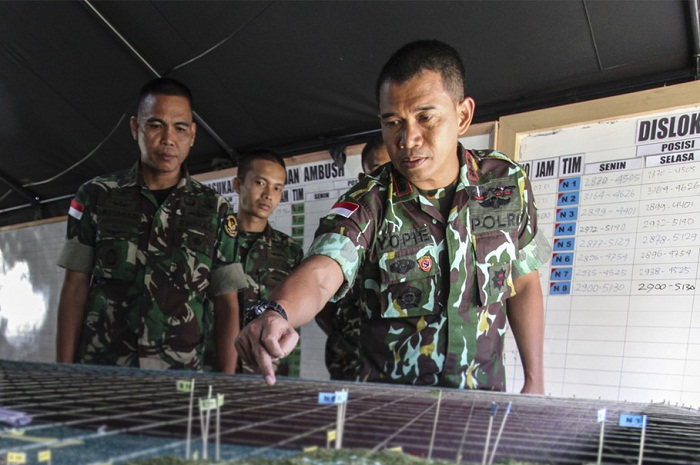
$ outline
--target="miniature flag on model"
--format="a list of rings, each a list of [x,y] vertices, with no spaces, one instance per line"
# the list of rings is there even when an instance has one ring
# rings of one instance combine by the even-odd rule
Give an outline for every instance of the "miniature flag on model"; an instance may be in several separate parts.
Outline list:
[[[6,459],[8,464],[26,464],[27,460],[26,453],[22,452],[8,452],[7,455]]]
[[[327,435],[327,447],[329,447],[331,441],[335,441],[335,449],[341,449],[344,429],[345,415],[348,398],[348,392],[346,388],[342,390],[331,393],[319,393],[318,398],[318,403],[326,405],[337,405],[337,423],[336,430],[329,431]]]
[[[186,459],[190,459],[191,445],[191,435],[192,419],[193,401],[195,381],[193,378],[191,381],[180,380],[176,381],[176,388],[177,392],[184,392],[190,394],[189,408],[188,415],[187,431],[186,444]]]
[[[641,428],[640,446],[638,460],[638,465],[642,464],[643,455],[645,439],[645,435],[647,423],[647,416],[645,415],[621,414],[619,418],[619,426],[624,427]]]
[[[0,409],[0,422],[6,423],[12,426],[24,426],[32,422],[32,416],[24,412],[7,409]]]
[[[503,432],[506,421],[511,409],[512,402],[508,402],[505,413],[496,438],[488,463],[490,465],[492,465],[495,455],[501,436]]]
[[[604,439],[604,430],[607,411],[606,409],[599,409],[597,415],[597,422],[601,424],[598,453],[597,458],[597,465],[601,465],[602,461],[602,454]]]
[[[489,446],[492,429],[494,419],[497,413],[498,409],[498,405],[493,401],[491,408],[491,415],[490,415],[485,443],[482,460],[482,465],[486,465],[487,461],[488,446]]]

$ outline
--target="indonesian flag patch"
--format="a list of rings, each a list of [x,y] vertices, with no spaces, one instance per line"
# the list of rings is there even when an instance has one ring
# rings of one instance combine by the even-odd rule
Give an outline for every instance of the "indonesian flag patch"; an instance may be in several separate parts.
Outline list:
[[[332,208],[328,214],[337,214],[342,216],[348,218],[359,208],[358,204],[346,201],[342,201],[334,204]]]
[[[84,206],[80,203],[74,199],[71,201],[68,213],[69,215],[78,220],[80,220],[83,214]]]

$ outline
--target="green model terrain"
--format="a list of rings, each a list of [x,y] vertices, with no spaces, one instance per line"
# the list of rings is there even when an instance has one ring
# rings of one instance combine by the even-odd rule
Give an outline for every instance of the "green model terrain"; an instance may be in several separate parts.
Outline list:
[[[190,460],[172,457],[163,457],[133,461],[127,465],[207,465],[215,463],[222,464],[251,465],[337,465],[341,464],[370,465],[455,465],[455,462],[443,460],[429,460],[400,452],[387,450],[374,452],[362,449],[320,449],[309,452],[305,452],[280,458],[250,458],[236,459],[229,461],[216,462],[205,460]],[[531,462],[523,462],[507,460],[495,462],[499,465],[538,465]],[[470,465],[472,464],[463,462],[463,465]]]

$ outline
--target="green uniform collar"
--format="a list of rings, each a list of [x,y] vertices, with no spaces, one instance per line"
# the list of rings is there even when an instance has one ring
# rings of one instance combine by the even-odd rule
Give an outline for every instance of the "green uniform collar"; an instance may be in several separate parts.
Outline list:
[[[392,164],[388,164],[391,170],[392,188],[395,203],[415,199],[420,195],[419,190],[396,169]],[[471,177],[471,166],[467,164],[467,153],[471,158],[471,154],[467,151],[458,142],[457,151],[457,156],[459,160],[459,172],[457,188],[469,185],[468,172]]]
[[[143,178],[141,164],[138,160],[125,175],[118,180],[119,187],[127,187],[138,186],[148,188]],[[192,189],[192,180],[188,171],[184,165],[181,166],[181,177],[176,186],[177,189],[184,189],[188,191]]]

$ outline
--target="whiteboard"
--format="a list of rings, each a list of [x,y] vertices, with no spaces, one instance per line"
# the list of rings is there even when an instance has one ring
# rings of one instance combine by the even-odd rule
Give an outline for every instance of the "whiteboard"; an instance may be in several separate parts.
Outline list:
[[[680,109],[533,132],[521,135],[517,157],[530,176],[537,204],[539,226],[554,246],[550,265],[539,271],[546,305],[546,380],[548,392],[560,396],[572,396],[646,402],[650,401],[700,405],[700,302],[698,264],[700,257],[700,105]]]

